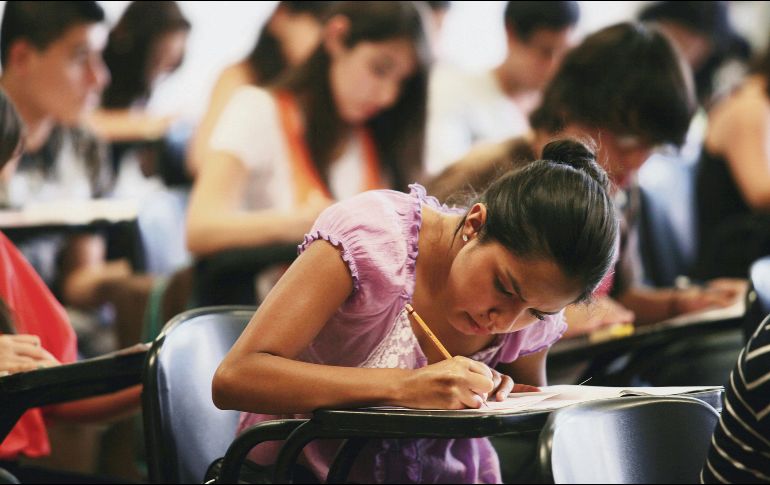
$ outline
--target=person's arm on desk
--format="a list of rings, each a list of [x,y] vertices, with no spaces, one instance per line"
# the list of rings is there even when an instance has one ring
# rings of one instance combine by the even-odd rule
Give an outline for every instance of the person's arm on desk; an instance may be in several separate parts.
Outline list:
[[[546,358],[548,349],[547,349],[521,357],[510,363],[498,364],[496,370],[513,379],[513,385],[510,392],[525,392],[538,391],[538,386],[542,386],[547,385],[546,370]],[[508,395],[507,391],[502,397],[496,396],[500,401]]]
[[[212,387],[214,403],[221,409],[235,409],[268,414],[307,413],[320,408],[344,408],[368,406],[397,406],[434,409],[450,409],[477,408],[482,405],[479,395],[493,391],[492,375],[488,366],[464,357],[455,357],[418,369],[364,368],[320,365],[295,360],[314,338],[353,291],[353,280],[339,250],[325,241],[318,241],[309,246],[296,260],[262,303],[249,324],[216,371]],[[260,379],[247,379],[243,376],[260,376]]]
[[[731,304],[745,292],[745,283],[738,284],[742,280],[715,280],[704,286],[693,286],[681,289],[674,288],[660,289],[637,287],[631,288],[618,297],[620,302],[635,312],[637,324],[644,324],[653,323],[684,314],[711,308],[727,307]]]
[[[58,360],[40,345],[40,338],[36,335],[23,334],[19,335],[0,335],[0,376],[4,375],[33,370],[43,367],[47,367],[59,365]]]
[[[565,309],[565,317],[568,327],[563,338],[572,338],[591,333],[597,330],[610,326],[629,323],[633,323],[636,317],[633,311],[628,309],[610,297],[607,296],[597,297],[596,301],[590,304],[583,304],[571,305]]]
[[[109,282],[123,279],[131,275],[132,271],[129,262],[124,259],[113,261],[106,261],[106,241],[99,235],[79,235],[71,237],[65,249],[62,260],[62,276],[61,290],[64,303],[83,308],[90,308],[102,303],[105,299],[101,291],[105,284]]]

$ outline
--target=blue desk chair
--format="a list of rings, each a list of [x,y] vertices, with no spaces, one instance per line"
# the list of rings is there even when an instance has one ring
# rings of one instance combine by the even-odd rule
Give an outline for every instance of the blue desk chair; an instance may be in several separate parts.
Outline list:
[[[718,413],[706,403],[689,397],[657,397],[643,396],[593,401],[562,408],[552,413],[540,435],[539,451],[542,480],[546,483],[697,483],[709,448],[710,439],[719,418]]]
[[[223,455],[234,438],[240,412],[219,410],[213,403],[211,393],[212,376],[219,364],[248,323],[255,311],[254,307],[213,307],[187,311],[172,319],[153,343],[147,357],[144,377],[143,408],[149,477],[153,483],[202,483],[210,464]],[[268,439],[280,439],[289,433],[294,427],[278,426],[280,433],[273,432]]]

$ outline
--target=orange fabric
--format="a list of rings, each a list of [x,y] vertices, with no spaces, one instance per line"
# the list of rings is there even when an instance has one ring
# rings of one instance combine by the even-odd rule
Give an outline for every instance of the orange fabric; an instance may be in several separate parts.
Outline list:
[[[312,159],[304,137],[304,126],[299,109],[293,96],[289,92],[282,91],[275,93],[279,116],[282,129],[287,139],[292,174],[295,186],[295,202],[299,207],[315,194],[329,198],[333,198],[328,187],[323,181]],[[363,127],[358,129],[358,134],[361,139],[364,161],[363,181],[361,191],[385,188],[382,178],[380,164],[373,138],[367,129]]]
[[[13,316],[15,326],[19,334],[33,334],[39,336],[42,346],[61,362],[66,363],[75,361],[77,357],[77,344],[76,337],[64,309],[55,298],[32,267],[18,250],[4,235],[0,232],[0,295],[7,305]],[[36,457],[50,454],[50,447],[43,412],[38,408],[27,411],[21,418],[11,432],[0,445],[0,460],[14,460],[20,455]]]

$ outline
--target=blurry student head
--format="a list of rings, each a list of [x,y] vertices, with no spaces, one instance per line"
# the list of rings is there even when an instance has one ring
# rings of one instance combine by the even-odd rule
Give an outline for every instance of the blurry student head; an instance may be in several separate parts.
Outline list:
[[[439,0],[435,1],[427,1],[423,2],[428,8],[430,14],[429,17],[428,27],[431,43],[434,47],[438,45],[441,31],[443,27],[445,18],[451,7],[451,1],[447,0]]]
[[[278,5],[262,30],[255,45],[247,57],[247,62],[252,71],[253,83],[261,85],[271,84],[288,68],[296,66],[305,61],[317,46],[321,35],[323,17],[325,13],[334,2],[324,1],[280,1]]]
[[[529,118],[534,131],[549,134],[563,133],[594,138],[598,145],[597,158],[617,185],[623,186],[649,156],[656,145],[665,144],[679,145],[683,142],[695,109],[695,101],[691,72],[675,51],[668,39],[657,29],[635,23],[622,23],[602,29],[588,37],[567,55],[545,91],[540,105]]]
[[[0,182],[6,182],[8,178],[12,175],[13,167],[21,154],[23,150],[23,125],[12,103],[5,93],[0,88]]]
[[[0,59],[3,69],[2,82],[23,117],[51,117],[60,123],[69,124],[77,122],[84,113],[97,105],[102,90],[109,80],[109,74],[103,63],[101,55],[106,39],[106,27],[102,24],[104,13],[101,7],[94,1],[7,1],[0,29]]]
[[[508,52],[504,65],[507,72],[514,76],[521,88],[527,90],[542,89],[552,76],[569,47],[574,28],[579,20],[579,7],[577,1],[509,1],[506,6],[504,16]]]
[[[151,93],[153,85],[161,78],[175,71],[183,61],[187,39],[191,26],[175,1],[134,1],[126,9],[118,22],[110,33],[104,53],[104,60],[111,74],[111,82],[104,92],[102,103],[106,108],[126,108],[137,102],[145,102]]]
[[[662,1],[650,3],[639,14],[639,19],[657,25],[669,38],[693,70],[698,94],[701,101],[706,101],[716,87],[714,76],[723,63],[729,59],[747,60],[751,53],[750,47],[746,40],[733,29],[730,22],[727,1]]]
[[[324,173],[345,133],[353,127],[365,125],[370,128],[381,162],[390,169],[393,186],[402,188],[416,176],[422,156],[426,105],[427,74],[431,56],[421,11],[417,2],[388,1],[336,2],[324,23],[321,43],[308,60],[290,73],[278,86],[295,94],[307,119],[306,139],[314,159]]]

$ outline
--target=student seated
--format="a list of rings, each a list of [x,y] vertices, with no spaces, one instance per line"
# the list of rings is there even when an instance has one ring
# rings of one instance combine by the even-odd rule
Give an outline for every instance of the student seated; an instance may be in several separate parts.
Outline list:
[[[587,146],[565,139],[545,146],[541,160],[501,176],[466,210],[452,210],[441,205],[419,185],[412,185],[410,194],[393,191],[371,191],[338,203],[322,213],[300,247],[301,254],[265,300],[216,372],[213,383],[213,398],[219,408],[243,410],[241,428],[280,416],[311,413],[314,409],[388,405],[428,409],[479,408],[485,399],[502,400],[512,391],[532,390],[531,385],[544,385],[546,351],[566,329],[561,310],[568,305],[589,298],[610,268],[615,257],[618,225],[607,190],[608,179]],[[351,474],[351,481],[365,483],[500,483],[498,456],[486,438],[447,440],[371,440],[360,454]],[[330,464],[336,445],[314,441],[305,448],[304,461],[320,480]],[[446,360],[404,308],[411,303],[453,358]],[[261,466],[274,462],[276,455],[259,447],[251,457]]]
[[[0,232],[0,376],[73,362],[77,359],[77,344],[75,335],[64,310],[25,258],[4,235]],[[27,481],[43,483],[62,479],[61,473],[18,464],[20,458],[38,458],[52,453],[46,430],[48,420],[59,420],[78,422],[102,422],[133,414],[138,410],[141,390],[140,385],[108,395],[29,410],[19,420],[9,434],[0,444],[0,466],[8,470],[23,482]],[[4,167],[8,161],[19,158],[23,144],[21,138],[21,122],[7,97],[0,90],[0,170],[6,176],[12,177],[13,166]],[[88,481],[87,477],[67,476],[76,483]]]
[[[728,2],[716,1],[661,1],[648,3],[639,13],[639,20],[655,23],[677,48],[694,73],[698,101],[709,110],[713,103],[734,89],[744,75],[751,52],[748,42],[731,27]]]
[[[82,125],[85,115],[96,107],[101,92],[110,77],[100,57],[106,37],[103,9],[95,2],[44,2],[7,1],[3,15],[0,51],[3,69],[0,84],[19,112],[26,128],[26,142],[15,174],[4,187],[2,203],[15,207],[22,207],[30,203],[66,200],[84,201],[109,195],[114,178],[103,145]],[[145,300],[152,282],[150,277],[135,273],[127,258],[107,260],[107,239],[95,232],[76,232],[64,234],[45,234],[25,240],[20,249],[65,306],[93,312],[106,303],[114,305],[120,344],[124,347],[138,342]]]
[[[183,152],[174,161],[162,150],[163,144],[174,121],[173,117],[153,115],[145,109],[159,80],[175,72],[182,63],[191,26],[176,2],[172,1],[131,2],[110,33],[103,55],[105,63],[110,72],[110,82],[103,92],[100,108],[89,114],[88,120],[90,128],[103,139],[111,143],[112,161],[117,173],[125,154],[133,148],[138,152],[142,172],[147,176],[159,174],[171,182],[179,183],[187,179]],[[166,165],[175,165],[167,168],[159,158],[165,154]],[[171,169],[182,173],[168,173]]]
[[[770,483],[770,389],[770,334],[770,321],[766,318],[759,326],[740,353],[735,367],[725,388],[724,406],[719,423],[715,430],[707,460],[701,474],[701,483]]]
[[[191,197],[187,226],[188,247],[196,255],[203,256],[227,249],[256,247],[280,243],[296,243],[308,231],[318,214],[334,200],[352,196],[363,190],[386,187],[402,188],[419,173],[423,142],[427,69],[429,55],[420,13],[412,2],[339,2],[330,12],[323,26],[322,42],[308,60],[269,89],[250,86],[241,88],[233,97],[219,120],[211,144],[216,151],[196,180]]]
[[[770,204],[770,49],[756,66],[754,72],[736,92],[716,105],[709,113],[709,121],[702,153],[696,170],[696,195],[698,219],[699,249],[697,275],[704,278],[725,276],[745,277],[753,260],[770,253],[770,218],[767,214]]]
[[[638,196],[634,182],[636,172],[658,144],[682,144],[695,106],[689,70],[683,65],[667,39],[655,29],[638,24],[625,23],[605,28],[589,36],[567,55],[544,93],[542,101],[530,118],[533,130],[530,134],[491,146],[480,147],[430,182],[427,188],[441,199],[455,193],[481,191],[503,171],[538,158],[543,146],[555,136],[568,135],[597,140],[598,160],[607,171],[614,185],[613,195],[618,201],[621,220],[620,257],[614,271],[599,289],[596,307],[570,307],[566,313],[572,335],[587,333],[601,326],[627,322],[650,323],[714,305],[728,305],[746,288],[744,281],[720,281],[702,290],[694,288],[688,291],[640,287],[634,270],[638,256],[635,249],[638,218]],[[607,93],[615,93],[608,100]]]
[[[527,117],[537,104],[542,91],[569,47],[574,28],[579,19],[578,1],[507,1],[504,15],[507,53],[502,63],[492,70],[476,73],[464,73],[449,67],[438,68],[431,75],[426,164],[427,173],[434,175],[467,153],[472,146],[478,143],[496,142],[526,133],[529,128]]]
[[[281,1],[267,21],[250,53],[238,63],[229,66],[221,72],[212,90],[207,110],[197,127],[189,148],[187,163],[189,174],[196,175],[201,169],[202,165],[211,158],[211,137],[221,115],[234,92],[243,85],[266,86],[271,85],[290,69],[303,63],[316,48],[321,37],[322,23],[325,13],[333,2],[321,1]]]

